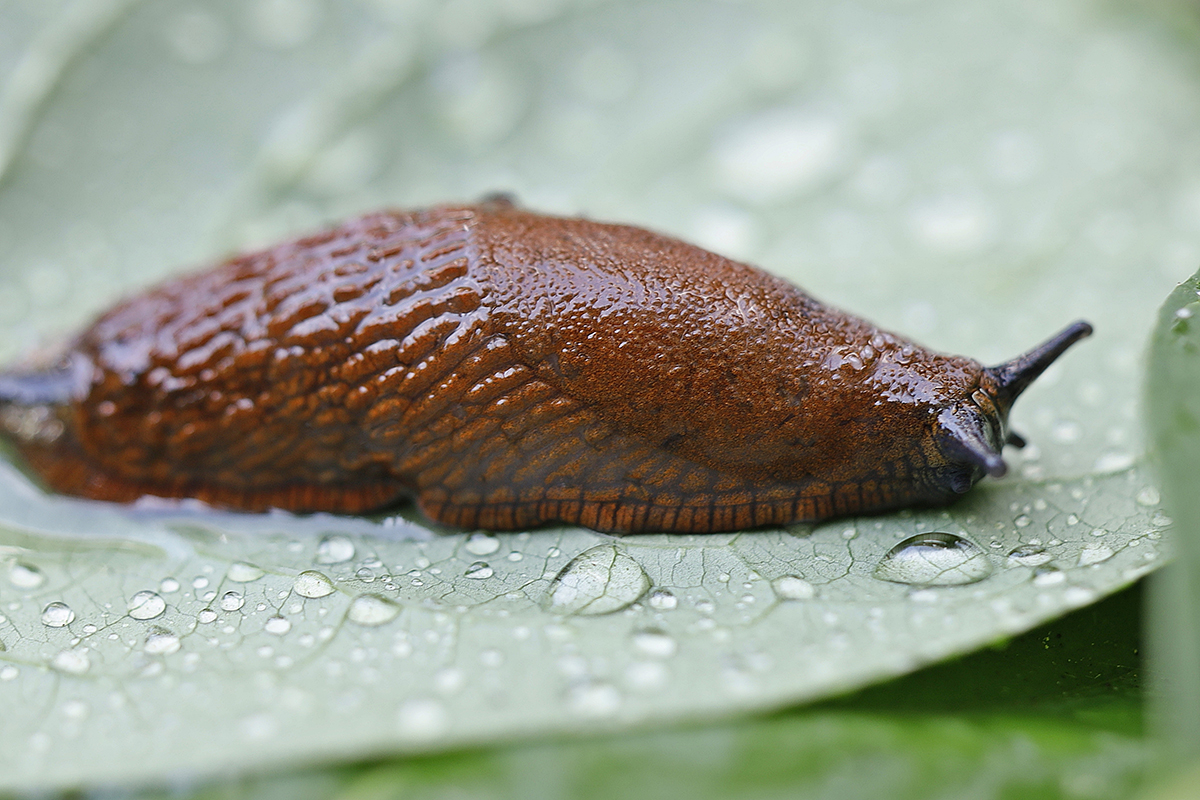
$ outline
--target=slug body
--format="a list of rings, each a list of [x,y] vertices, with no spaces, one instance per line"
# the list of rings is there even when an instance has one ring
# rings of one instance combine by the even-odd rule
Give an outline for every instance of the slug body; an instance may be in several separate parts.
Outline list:
[[[0,426],[39,477],[55,491],[96,499],[128,502],[144,495],[191,497],[232,509],[363,512],[412,495],[429,518],[460,528],[515,529],[561,520],[605,531],[711,532],[948,502],[986,474],[1003,474],[1008,410],[1017,393],[1090,327],[1080,322],[1026,356],[992,369],[966,358],[939,355],[816,301],[780,279],[673,239],[632,227],[540,216],[498,200],[480,205],[366,215],[321,234],[227,261],[207,271],[173,280],[113,308],[74,340],[55,364],[0,375]]]

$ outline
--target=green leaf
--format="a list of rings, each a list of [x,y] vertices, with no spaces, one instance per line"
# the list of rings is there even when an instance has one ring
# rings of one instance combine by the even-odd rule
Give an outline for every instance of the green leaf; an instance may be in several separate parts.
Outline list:
[[[501,536],[435,530],[409,515],[388,519],[231,515],[186,506],[117,508],[40,495],[15,471],[0,472],[0,604],[0,789],[32,790],[200,775],[707,719],[820,699],[1003,639],[1123,587],[1162,561],[1157,493],[1140,468],[1135,405],[1139,352],[1154,306],[1196,253],[1200,99],[1187,26],[1171,12],[1118,13],[1088,4],[933,3],[896,12],[889,4],[701,3],[412,3],[299,1],[24,4],[0,1],[0,64],[9,67],[0,102],[0,354],[10,358],[76,327],[122,294],[178,269],[366,208],[456,200],[512,188],[530,208],[629,221],[672,232],[786,275],[821,297],[945,349],[1000,362],[1077,317],[1092,318],[1099,333],[1047,373],[1016,406],[1013,424],[1032,442],[1003,482],[985,482],[954,508],[734,535],[609,537],[563,527]],[[879,567],[897,544],[934,531],[963,538],[967,544],[902,552]]]

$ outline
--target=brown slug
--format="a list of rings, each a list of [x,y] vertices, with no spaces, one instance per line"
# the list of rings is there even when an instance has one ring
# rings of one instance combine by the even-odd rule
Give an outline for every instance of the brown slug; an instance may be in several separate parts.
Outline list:
[[[820,303],[778,278],[671,238],[633,227],[542,216],[497,199],[475,206],[368,214],[323,233],[234,258],[204,272],[168,281],[113,308],[71,342],[57,362],[0,375],[0,428],[46,485],[64,494],[126,502],[147,495],[196,498],[227,509],[364,512],[413,496],[426,516],[462,528],[516,529],[557,521],[608,531],[714,532],[949,502],[985,475],[1003,475],[1002,445],[1024,443],[1006,427],[1012,401],[1066,348],[1092,331],[1081,321],[1012,362],[988,368],[968,358],[940,355]]]

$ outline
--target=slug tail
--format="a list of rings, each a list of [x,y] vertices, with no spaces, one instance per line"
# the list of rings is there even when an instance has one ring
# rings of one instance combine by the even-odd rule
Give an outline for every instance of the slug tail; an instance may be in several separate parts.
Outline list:
[[[986,370],[996,382],[996,402],[1006,412],[1020,394],[1060,356],[1071,346],[1080,340],[1092,335],[1093,327],[1085,321],[1077,321],[1037,347],[1009,361]]]

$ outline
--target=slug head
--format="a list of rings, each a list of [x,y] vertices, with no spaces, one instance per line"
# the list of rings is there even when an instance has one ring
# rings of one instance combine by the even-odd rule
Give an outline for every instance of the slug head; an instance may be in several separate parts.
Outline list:
[[[1008,416],[1015,399],[1069,347],[1092,333],[1092,325],[1079,320],[1037,347],[1005,363],[984,369],[979,387],[962,401],[939,412],[934,435],[935,445],[940,456],[932,470],[934,483],[946,493],[963,494],[985,474],[995,477],[1003,476],[1008,471],[1001,454],[1004,444],[1024,447],[1024,439],[1008,429]]]

